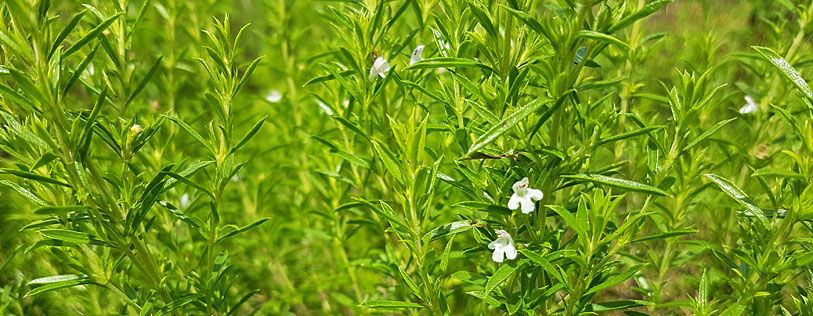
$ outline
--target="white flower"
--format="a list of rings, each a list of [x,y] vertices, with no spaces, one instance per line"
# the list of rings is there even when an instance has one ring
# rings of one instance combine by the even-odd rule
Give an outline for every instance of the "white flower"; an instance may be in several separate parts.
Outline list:
[[[746,105],[739,109],[739,113],[744,114],[748,114],[753,113],[757,111],[757,105],[753,99],[749,96],[745,96]]]
[[[279,91],[275,90],[272,90],[266,97],[265,99],[269,102],[273,103],[277,103],[281,101],[282,97],[282,95]]]
[[[410,66],[422,60],[423,60],[422,53],[425,47],[422,43],[421,45],[419,45],[414,49],[412,54],[410,58]]]
[[[503,262],[505,257],[511,260],[515,259],[517,255],[517,251],[514,245],[513,240],[509,233],[504,230],[494,230],[497,234],[497,239],[488,244],[488,248],[494,250],[492,256],[492,260],[499,263]]]
[[[384,57],[378,57],[374,62],[373,66],[371,67],[370,72],[368,79],[373,82],[376,78],[376,76],[380,76],[381,78],[385,78],[386,74],[390,69],[390,65],[389,65]]]
[[[181,196],[180,201],[180,206],[185,209],[186,208],[191,204],[190,198],[188,194],[186,193],[185,193]]]
[[[529,179],[526,177],[516,183],[512,186],[514,193],[508,203],[508,209],[515,210],[521,206],[521,212],[525,214],[533,212],[535,207],[534,202],[543,198],[543,194],[540,190],[529,188]]]

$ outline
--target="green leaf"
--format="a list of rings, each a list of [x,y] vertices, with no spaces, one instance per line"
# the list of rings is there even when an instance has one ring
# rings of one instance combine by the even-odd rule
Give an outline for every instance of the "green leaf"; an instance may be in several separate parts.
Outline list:
[[[424,239],[429,238],[429,241],[433,241],[447,236],[452,235],[469,230],[476,227],[480,227],[485,224],[478,220],[468,220],[464,221],[458,221],[442,225],[432,230],[424,235]]]
[[[232,94],[235,95],[239,92],[246,83],[252,74],[255,70],[259,63],[263,58],[262,56],[261,56],[252,61],[246,69],[243,74],[238,85],[237,85]]]
[[[793,179],[806,180],[805,176],[799,173],[787,170],[777,168],[765,167],[757,170],[752,174],[752,177],[771,177],[786,178]]]
[[[712,174],[705,174],[704,176],[717,184],[722,191],[747,209],[746,214],[750,216],[755,216],[767,227],[769,223],[763,212],[748,195],[735,185],[725,178]]]
[[[587,232],[589,223],[578,220],[576,216],[565,208],[561,206],[557,205],[547,205],[547,207],[553,210],[562,217],[566,224],[576,232],[578,236],[581,241],[586,243],[588,241],[588,237]]]
[[[738,303],[736,303],[730,306],[719,315],[722,316],[739,316],[743,314],[747,307]]]
[[[242,296],[240,300],[231,307],[226,315],[228,316],[238,311],[240,306],[249,300],[251,297],[260,292],[260,290],[259,289],[255,289]]]
[[[200,299],[204,298],[205,296],[201,294],[190,294],[179,297],[168,304],[164,306],[161,310],[162,313],[159,315],[164,315],[170,312],[186,305]]]
[[[158,204],[162,206],[168,210],[172,214],[176,217],[181,220],[194,229],[198,230],[202,226],[193,219],[184,214],[182,211],[173,205],[165,201],[158,201]]]
[[[725,120],[717,123],[709,129],[693,140],[687,145],[683,148],[683,152],[687,151],[694,147],[704,140],[708,138],[714,134],[727,124],[737,119],[738,118],[730,118],[732,119]]]
[[[322,82],[324,82],[336,79],[337,75],[332,74],[328,74],[328,75],[317,77],[310,80],[306,82],[303,86],[304,87],[314,84]],[[336,73],[339,75],[338,76],[345,77],[351,75],[355,73],[355,70],[351,69],[350,70],[346,70]]]
[[[493,126],[477,139],[467,152],[466,155],[467,156],[475,152],[494,141],[498,137],[506,132],[522,120],[542,106],[545,103],[539,99],[533,101],[504,119],[499,123]]]
[[[655,234],[634,239],[630,243],[642,242],[647,241],[654,240],[663,239],[680,236],[696,233],[698,230],[688,229],[680,229],[682,230],[677,230]]]
[[[658,10],[663,6],[673,1],[671,0],[657,0],[659,1],[654,1],[646,5],[640,10],[634,13],[629,15],[622,18],[608,29],[607,33],[611,34],[626,27],[631,24],[638,20],[642,19],[650,15]]]
[[[209,143],[198,133],[194,129],[178,117],[164,116],[176,123],[188,133],[209,151],[212,156],[216,156],[215,151]]]
[[[48,54],[49,59],[56,51],[65,39],[81,20],[87,12],[86,10],[82,10],[72,18],[66,26],[62,30],[59,34],[54,41]]]
[[[498,37],[497,31],[487,13],[480,7],[478,3],[474,1],[468,2],[470,10],[478,21],[481,26],[492,36],[496,38]]]
[[[212,198],[214,199],[215,198],[213,193],[209,190],[205,188],[201,185],[194,182],[179,174],[167,171],[163,171],[161,172],[175,179],[196,189],[208,195]]]
[[[647,306],[654,305],[654,303],[645,301],[637,300],[620,300],[618,301],[612,301],[596,303],[591,303],[591,310],[594,312],[605,312],[609,311],[626,309],[636,307]]]
[[[636,273],[646,266],[642,264],[630,267],[629,267],[627,271],[610,277],[605,281],[597,285],[590,288],[584,295],[588,295],[613,286],[622,282],[630,278]]]
[[[76,275],[70,274],[72,275],[59,275],[40,278],[29,281],[26,285],[42,285],[61,282],[75,280],[80,280],[87,279],[87,275]]]
[[[559,177],[587,181],[602,185],[606,185],[618,188],[623,190],[664,196],[668,194],[661,189],[652,186],[635,182],[629,180],[614,178],[596,174],[575,174],[571,175],[562,175]]]
[[[27,285],[42,285],[27,292],[23,297],[27,297],[51,291],[64,288],[91,283],[92,282],[87,275],[58,275],[48,277],[40,278],[30,281]]]
[[[28,190],[20,186],[15,183],[8,180],[0,180],[0,185],[4,185],[9,187],[17,192],[24,197],[33,202],[40,205],[46,205],[48,204],[34,194]]]
[[[66,83],[63,89],[63,94],[68,94],[73,85],[78,81],[82,74],[87,68],[91,63],[97,51],[101,44],[97,44],[89,54],[87,55],[73,72],[73,73]],[[105,86],[105,91],[108,86]]]
[[[611,142],[625,139],[634,137],[642,134],[646,134],[650,132],[660,130],[666,127],[662,125],[654,126],[646,127],[636,130],[624,133],[611,136],[597,141],[596,145],[599,145]]]
[[[353,164],[366,169],[371,168],[368,162],[362,158],[355,155],[339,149],[335,148],[330,150],[331,153]]]
[[[610,44],[614,44],[620,47],[620,48],[629,49],[629,45],[628,44],[613,36],[599,32],[587,30],[583,30],[579,32],[578,37],[586,38]]]
[[[45,229],[38,232],[44,236],[44,237],[77,244],[89,244],[91,241],[91,236],[86,233],[71,230],[57,229]]]
[[[135,98],[146,86],[150,81],[160,67],[163,56],[160,56],[156,61],[151,67],[147,73],[141,80],[134,90],[130,93],[128,98],[124,106],[129,105]]]
[[[0,168],[0,174],[5,173],[32,180],[39,182],[54,184],[66,187],[71,187],[71,185],[52,178],[20,170],[5,168]]]
[[[757,52],[778,69],[783,76],[792,82],[804,96],[813,101],[813,92],[806,82],[801,76],[785,59],[781,57],[769,48],[756,46],[752,46]]]
[[[424,299],[421,294],[422,293],[420,289],[416,283],[402,267],[398,266],[398,270],[402,280],[405,282],[415,296],[422,300],[424,300]]]
[[[122,13],[118,13],[109,18],[98,25],[84,36],[81,38],[71,46],[61,55],[64,60],[66,58],[80,49],[94,38],[101,34],[106,29],[118,18],[122,15]]]
[[[92,134],[97,119],[105,100],[108,89],[105,87],[98,96],[81,132],[78,143],[77,156],[79,157],[79,161],[84,161],[87,157],[88,152],[91,144]]]
[[[446,68],[479,68],[491,71],[493,71],[490,67],[472,59],[449,57],[436,57],[434,58],[430,58],[424,59],[404,69],[405,71],[412,70]]]
[[[232,231],[221,237],[216,241],[219,242],[225,239],[233,236],[247,231],[264,223],[270,219],[268,218],[263,218],[261,219],[256,221],[250,224],[233,231]]]
[[[192,174],[205,167],[215,162],[214,161],[208,160],[204,160],[192,164],[182,171],[177,174],[183,177],[188,178]],[[171,188],[178,180],[174,178],[166,180],[165,186],[165,190]],[[165,170],[170,170],[169,168]]]
[[[513,213],[511,210],[504,206],[491,203],[475,201],[465,201],[452,205],[458,207],[463,207],[474,210],[482,211],[490,214],[497,215],[509,216]]]
[[[460,270],[450,275],[450,277],[461,281],[480,286],[484,288],[488,280],[486,277],[480,274],[474,273],[468,271]]]
[[[548,275],[554,278],[560,282],[563,282],[561,273],[556,269],[552,263],[551,263],[541,255],[528,249],[521,249],[519,252],[536,264],[543,268]]]
[[[510,261],[506,264],[503,264],[488,280],[485,287],[484,294],[488,294],[489,293],[509,277],[520,267],[527,261],[525,260],[520,260],[518,261]]]
[[[249,141],[260,129],[265,121],[267,117],[267,115],[262,118],[256,123],[254,125],[248,133],[242,137],[240,141],[237,144],[237,145],[232,148],[229,153],[233,153],[236,151]]]
[[[340,116],[332,116],[333,119],[338,123],[346,127],[360,136],[364,137],[364,138],[369,140],[370,138],[360,129],[351,122],[348,120]]]
[[[64,215],[70,212],[86,210],[87,208],[86,206],[78,205],[72,205],[70,206],[45,206],[35,210],[34,214],[43,215]]]
[[[416,308],[423,308],[424,306],[420,304],[411,302],[398,301],[386,300],[370,300],[359,305],[365,307],[376,309],[393,309]]]
[[[395,155],[389,150],[385,144],[377,142],[372,143],[380,159],[386,168],[396,181],[402,184],[404,183],[404,176],[400,167],[396,161]]]
[[[451,237],[447,243],[442,254],[441,255],[439,266],[439,275],[444,276],[446,275],[446,273],[448,266],[449,260],[451,253],[451,251],[454,241],[456,235],[451,235]]]

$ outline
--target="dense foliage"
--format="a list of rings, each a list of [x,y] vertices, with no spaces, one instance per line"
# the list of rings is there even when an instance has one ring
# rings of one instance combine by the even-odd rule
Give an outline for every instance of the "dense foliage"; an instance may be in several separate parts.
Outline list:
[[[808,84],[813,66],[813,3],[809,0],[720,1],[716,0],[291,0],[235,1],[130,0],[100,1],[4,0],[0,10],[0,315],[500,315],[813,315],[813,92]]]

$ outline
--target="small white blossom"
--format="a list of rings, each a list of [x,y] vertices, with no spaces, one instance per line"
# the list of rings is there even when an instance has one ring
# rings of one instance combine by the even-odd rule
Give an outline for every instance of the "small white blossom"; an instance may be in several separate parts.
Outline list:
[[[191,203],[189,195],[186,193],[185,193],[181,196],[180,201],[180,206],[183,208],[187,208]]]
[[[389,65],[384,57],[378,57],[374,62],[373,66],[371,67],[370,72],[368,79],[371,81],[375,80],[378,75],[382,78],[385,78],[386,74],[390,69],[390,65]]]
[[[423,60],[422,53],[425,47],[422,43],[421,45],[419,45],[414,49],[412,54],[410,58],[410,66],[422,60]]]
[[[749,96],[745,96],[746,105],[739,109],[739,113],[742,114],[748,114],[756,112],[758,107],[754,100]]]
[[[277,103],[281,101],[282,97],[282,95],[279,91],[275,90],[272,90],[266,97],[265,99],[269,102],[273,103]]]
[[[543,198],[543,194],[542,191],[528,187],[529,183],[529,179],[526,177],[515,183],[512,188],[514,192],[508,203],[508,209],[515,210],[521,207],[521,213],[527,214],[534,211],[535,206],[533,201],[537,201]]]
[[[505,258],[511,260],[515,259],[517,255],[517,251],[514,245],[513,239],[509,233],[504,230],[494,230],[497,234],[497,239],[488,244],[488,248],[493,250],[492,260],[499,263],[503,262]]]

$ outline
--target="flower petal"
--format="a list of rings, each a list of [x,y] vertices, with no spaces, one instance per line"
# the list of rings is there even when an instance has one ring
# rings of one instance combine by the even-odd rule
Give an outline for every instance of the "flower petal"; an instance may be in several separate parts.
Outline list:
[[[423,60],[422,55],[422,53],[425,47],[423,44],[416,46],[410,58],[410,66],[422,60]]]
[[[526,214],[530,213],[534,211],[535,205],[533,201],[532,202],[530,198],[526,198],[521,200],[521,209],[522,213]]]
[[[368,78],[370,81],[374,81],[377,75],[383,78],[387,75],[385,74],[390,70],[390,66],[384,57],[378,57],[374,62],[374,63],[370,69],[370,72]]]
[[[499,263],[504,262],[505,252],[504,248],[500,247],[496,249],[495,249],[492,255],[492,260]]]
[[[519,207],[520,201],[523,199],[515,193],[514,193],[510,199],[507,205],[509,209],[514,210],[515,210]]]
[[[536,189],[528,188],[528,192],[527,192],[526,196],[531,199],[537,201],[543,198],[543,192],[540,190]]]
[[[515,182],[512,186],[513,191],[516,192],[520,191],[520,190],[528,187],[529,183],[529,179],[526,177],[525,177],[519,181]]]
[[[515,259],[517,255],[517,251],[515,247],[511,244],[504,248],[505,256],[506,254],[507,259],[512,260],[514,260]]]

